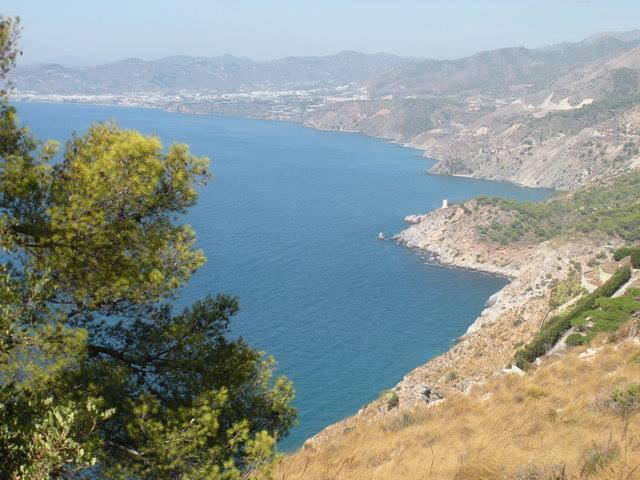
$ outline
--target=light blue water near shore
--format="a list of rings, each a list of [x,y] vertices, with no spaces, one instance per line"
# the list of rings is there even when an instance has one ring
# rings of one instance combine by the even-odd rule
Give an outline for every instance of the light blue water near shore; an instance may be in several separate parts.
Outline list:
[[[482,194],[525,199],[546,198],[548,191],[520,188],[508,184],[423,174],[430,164],[422,158],[420,152],[362,136],[311,130],[292,124],[212,116],[196,116],[141,109],[55,104],[18,104],[19,114],[39,138],[67,139],[72,131],[83,132],[95,120],[117,120],[121,125],[161,136],[166,145],[173,141],[187,142],[195,154],[210,156],[216,179],[201,191],[199,204],[187,215],[209,260],[184,290],[181,301],[190,302],[208,293],[225,292],[239,295],[243,309],[235,321],[234,332],[243,335],[250,344],[277,357],[280,371],[295,382],[300,423],[282,443],[284,449],[295,447],[327,425],[353,413],[385,389],[393,386],[410,370],[447,349],[480,313],[487,298],[506,284],[506,280],[477,272],[448,268],[426,263],[419,255],[392,242],[376,240],[379,231],[389,237],[404,228],[403,216],[437,208],[446,197],[451,203]]]

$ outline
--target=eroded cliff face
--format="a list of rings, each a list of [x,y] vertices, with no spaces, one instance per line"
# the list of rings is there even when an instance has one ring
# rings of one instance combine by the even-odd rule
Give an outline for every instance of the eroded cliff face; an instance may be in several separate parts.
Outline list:
[[[550,113],[542,117],[536,117],[534,111],[499,119],[488,116],[463,127],[451,127],[426,132],[413,140],[413,144],[425,150],[426,155],[435,158],[439,162],[431,169],[431,173],[460,175],[507,181],[527,186],[544,187],[567,190],[578,188],[587,181],[622,172],[638,163],[638,146],[640,142],[640,131],[636,128],[640,117],[640,110],[636,106],[624,112],[594,112],[585,107],[579,110]]]
[[[409,227],[394,237],[399,243],[427,254],[443,264],[455,267],[475,269],[510,277],[511,282],[490,298],[484,311],[450,350],[408,373],[392,391],[397,397],[397,407],[390,408],[388,399],[383,398],[363,408],[354,416],[331,426],[306,442],[308,448],[354,426],[354,422],[371,421],[382,415],[394,415],[417,404],[435,403],[453,392],[467,391],[474,385],[483,383],[493,376],[518,373],[517,369],[510,369],[515,350],[533,337],[550,313],[549,300],[553,281],[565,279],[574,266],[585,264],[603,250],[608,238],[593,236],[576,236],[536,243],[501,245],[486,241],[479,235],[477,228],[500,215],[493,207],[472,201],[440,209],[424,215],[411,215],[406,218]],[[464,291],[451,293],[463,297]]]
[[[604,107],[602,102],[592,105],[591,98],[578,98],[570,103],[566,98],[557,102],[537,96],[516,99],[474,96],[429,100],[383,99],[344,103],[327,108],[306,118],[305,125],[315,128],[354,132],[395,141],[423,150],[426,156],[437,161],[430,171],[437,174],[455,175],[512,182],[519,185],[569,190],[577,188],[589,181],[640,166],[640,107],[631,102],[611,108]]]

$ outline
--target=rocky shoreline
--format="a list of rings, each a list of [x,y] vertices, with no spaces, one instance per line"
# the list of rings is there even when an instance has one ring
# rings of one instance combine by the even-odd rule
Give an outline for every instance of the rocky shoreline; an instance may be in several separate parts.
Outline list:
[[[364,105],[360,102],[342,102],[338,111],[329,108],[308,114],[285,115],[253,109],[247,106],[239,111],[205,103],[187,102],[158,98],[150,101],[143,98],[124,102],[106,98],[96,103],[101,105],[160,109],[165,111],[198,115],[223,115],[264,120],[294,122],[313,129],[358,134],[398,144],[421,151],[424,157],[437,162],[427,170],[432,174],[506,182],[525,187],[550,188],[557,190],[572,190],[589,180],[617,173],[629,168],[640,168],[640,155],[635,147],[628,147],[640,142],[640,135],[636,134],[640,120],[640,107],[634,108],[622,115],[609,120],[607,126],[584,128],[574,133],[573,137],[558,135],[543,142],[535,142],[529,137],[541,134],[523,126],[514,119],[515,124],[496,122],[494,116],[476,120],[472,125],[465,126],[455,122],[449,129],[439,128],[425,131],[415,136],[408,136],[389,127],[395,115],[402,115],[402,110],[389,106],[387,115],[380,119],[372,105]],[[81,96],[14,95],[16,100],[61,103],[96,104],[95,100],[88,99]],[[367,124],[373,119],[378,119],[373,125]],[[601,158],[592,152],[597,148]]]
[[[374,421],[382,415],[394,415],[417,404],[440,402],[450,393],[456,391],[468,392],[473,385],[482,384],[493,376],[518,372],[517,368],[511,368],[511,361],[517,347],[530,340],[550,313],[549,300],[553,281],[564,279],[576,265],[584,265],[605,248],[608,239],[582,236],[552,240],[535,244],[499,245],[483,241],[475,228],[491,215],[490,208],[472,200],[463,204],[435,210],[423,215],[412,215],[405,217],[408,227],[393,238],[400,244],[414,249],[447,266],[472,269],[509,277],[512,281],[488,300],[486,308],[451,349],[409,372],[392,390],[397,407],[390,408],[389,402],[382,398],[373,402],[351,417],[328,427],[305,443],[305,448],[311,448],[363,421]]]

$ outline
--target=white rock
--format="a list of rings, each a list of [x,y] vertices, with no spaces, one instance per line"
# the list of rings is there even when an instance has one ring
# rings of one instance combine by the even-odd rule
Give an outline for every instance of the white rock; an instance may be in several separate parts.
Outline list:
[[[591,357],[597,354],[600,349],[601,348],[590,348],[585,351],[579,354],[578,358],[582,359]]]
[[[501,371],[506,374],[515,374],[520,376],[524,376],[525,372],[517,366],[515,364],[508,368],[503,368]]]

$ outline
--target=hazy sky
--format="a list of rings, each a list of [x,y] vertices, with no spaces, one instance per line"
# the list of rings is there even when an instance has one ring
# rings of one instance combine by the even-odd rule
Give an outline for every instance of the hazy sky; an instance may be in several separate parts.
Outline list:
[[[21,62],[99,63],[132,56],[151,58],[176,54],[211,56],[227,53],[261,59],[275,58],[292,55],[323,55],[345,50],[377,51],[431,58],[453,58],[488,49],[510,46],[534,47],[564,41],[577,41],[597,32],[640,28],[640,0],[546,0],[528,1],[436,0],[432,1],[388,0],[326,0],[322,1],[288,0],[98,0],[5,0],[0,13],[22,16],[24,26],[23,44],[25,53]]]

